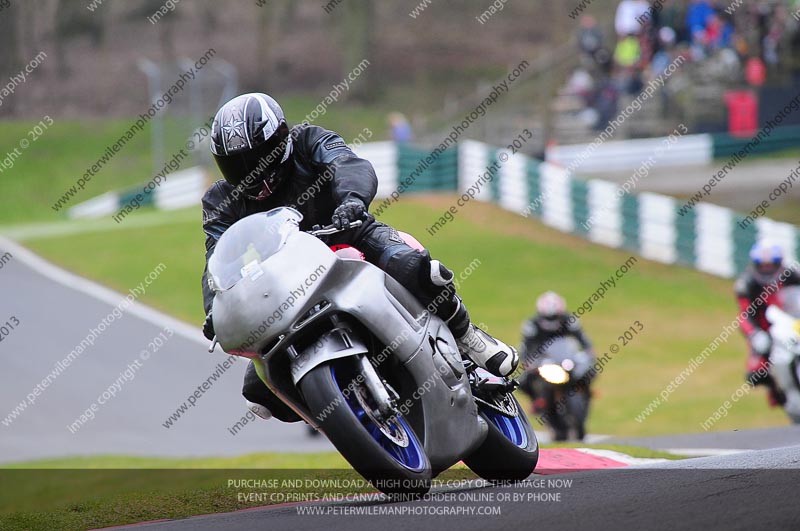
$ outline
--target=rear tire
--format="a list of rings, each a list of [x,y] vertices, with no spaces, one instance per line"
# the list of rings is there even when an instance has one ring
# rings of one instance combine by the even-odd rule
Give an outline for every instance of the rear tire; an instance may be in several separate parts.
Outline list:
[[[381,431],[379,425],[368,415],[355,397],[357,386],[353,384],[352,358],[346,358],[318,366],[305,375],[298,384],[312,415],[319,421],[320,429],[355,470],[381,491],[387,494],[425,494],[430,490],[431,474],[431,464],[418,437],[401,414],[397,414],[395,423],[398,433],[403,432],[408,444],[405,448],[395,443]]]
[[[539,447],[536,436],[525,413],[514,396],[509,395],[516,405],[517,415],[512,418],[503,415],[482,404],[478,403],[479,413],[488,425],[488,434],[482,445],[464,460],[465,464],[480,477],[487,480],[522,480],[527,478],[534,470],[538,461]]]

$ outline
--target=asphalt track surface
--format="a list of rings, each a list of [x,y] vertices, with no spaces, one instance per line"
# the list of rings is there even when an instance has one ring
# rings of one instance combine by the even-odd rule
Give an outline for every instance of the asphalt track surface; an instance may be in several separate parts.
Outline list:
[[[681,450],[696,449],[699,453],[703,450],[718,451],[756,450],[767,449],[800,444],[800,425],[793,425],[784,427],[746,430],[727,432],[714,432],[694,434],[631,438],[613,438],[605,440],[605,444],[616,444],[629,445],[649,448],[657,450]]]
[[[800,511],[796,492],[800,482],[800,445],[786,448],[746,452],[736,455],[690,459],[647,466],[533,477],[523,486],[489,486],[461,489],[446,489],[427,500],[397,503],[391,501],[316,503],[257,509],[171,521],[140,524],[128,528],[164,531],[227,531],[251,529],[310,531],[367,530],[398,531],[429,529],[469,531],[490,529],[517,530],[541,529],[546,530],[718,530],[800,530]],[[546,482],[538,486],[533,479]],[[320,514],[306,514],[312,510]]]
[[[237,358],[225,372],[216,367],[228,358],[219,348],[213,355],[207,352],[208,343],[197,329],[137,304],[124,312],[122,318],[113,321],[91,346],[62,371],[18,417],[8,422],[8,415],[90,332],[111,313],[123,297],[78,277],[51,270],[36,257],[0,237],[0,257],[8,250],[14,255],[0,270],[0,325],[14,316],[20,324],[0,341],[0,354],[4,369],[0,379],[0,462],[80,455],[123,454],[146,456],[217,456],[269,451],[327,451],[333,448],[324,437],[310,438],[303,423],[290,424],[256,419],[243,427],[234,437],[228,430],[248,412],[240,391],[245,362]],[[162,425],[215,370],[219,376],[171,428]],[[114,383],[119,381],[117,395],[96,408],[95,418],[81,425],[74,434],[68,427]],[[175,333],[145,361],[139,356],[167,326]],[[140,367],[128,372],[128,381],[118,378],[138,358]],[[94,291],[107,295],[102,301]]]
[[[402,503],[385,501],[296,504],[171,521],[138,524],[136,528],[165,530],[334,529],[517,529],[800,529],[800,508],[796,502],[796,489],[800,484],[800,446],[641,467],[571,473],[545,478],[571,480],[569,486],[546,488],[527,485],[447,488],[426,500]],[[239,391],[244,362],[236,361],[169,430],[162,424],[228,356],[208,353],[198,330],[136,303],[111,325],[16,418],[7,425],[0,423],[0,462],[70,455],[122,454],[167,456],[236,455],[249,451],[311,451],[332,449],[323,438],[309,439],[303,425],[255,421],[234,436],[227,430],[246,412]],[[0,256],[9,249],[15,256],[0,269],[0,324],[13,315],[20,323],[0,344],[6,370],[0,380],[0,421],[7,420],[10,412],[123,298],[78,277],[53,270],[19,247],[0,239]],[[771,430],[624,440],[629,443],[659,448],[767,448],[798,442],[798,427]],[[167,326],[175,332],[163,346],[149,357],[119,391],[73,434],[68,428],[120,375]],[[299,514],[310,509],[322,514]]]
[[[762,159],[754,158],[741,163],[726,175],[723,182],[716,184],[709,196],[703,198],[703,201],[738,209],[746,214],[753,208],[796,169],[799,161],[795,158]],[[715,161],[708,165],[677,167],[664,166],[658,163],[643,177],[637,181],[635,187],[637,191],[643,191],[690,197],[697,192],[723,167],[727,159]],[[620,184],[631,178],[635,170],[627,171],[599,172],[591,176]],[[797,199],[799,194],[798,189],[791,189],[778,200],[789,198]]]

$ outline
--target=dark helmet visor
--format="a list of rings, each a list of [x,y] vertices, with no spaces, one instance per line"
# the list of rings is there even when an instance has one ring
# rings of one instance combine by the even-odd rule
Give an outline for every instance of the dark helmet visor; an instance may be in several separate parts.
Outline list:
[[[288,136],[275,134],[265,142],[255,147],[227,155],[214,155],[215,160],[225,180],[234,187],[240,186],[249,193],[257,195],[265,181],[271,188],[275,183],[274,182],[287,148]]]

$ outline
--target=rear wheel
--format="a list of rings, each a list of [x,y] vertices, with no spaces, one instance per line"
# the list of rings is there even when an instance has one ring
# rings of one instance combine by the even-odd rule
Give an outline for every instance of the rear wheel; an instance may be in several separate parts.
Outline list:
[[[388,419],[378,412],[375,402],[356,369],[357,364],[353,358],[346,358],[315,367],[300,382],[300,389],[311,412],[318,422],[322,431],[354,469],[373,484],[377,489],[389,494],[405,493],[424,494],[430,489],[431,467],[429,460],[419,439],[404,417],[398,412]]]
[[[480,447],[464,460],[468,467],[479,476],[488,480],[521,480],[527,478],[533,471],[538,461],[539,451],[538,441],[527,417],[513,394],[507,393],[501,395],[489,405],[478,402],[479,413],[489,425],[487,437]]]

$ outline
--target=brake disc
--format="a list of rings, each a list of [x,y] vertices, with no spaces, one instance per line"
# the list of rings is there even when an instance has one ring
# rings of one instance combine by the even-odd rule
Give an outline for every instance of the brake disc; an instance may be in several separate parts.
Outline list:
[[[513,418],[519,415],[519,411],[516,402],[512,399],[512,395],[506,393],[496,395],[488,401],[476,396],[474,396],[475,401],[486,406],[487,407],[502,415]]]
[[[395,444],[404,448],[409,446],[410,442],[407,432],[396,420],[388,419],[384,419],[382,415],[375,412],[368,402],[366,394],[366,389],[360,384],[356,389],[355,397],[361,407],[367,416],[379,429],[385,436]]]

